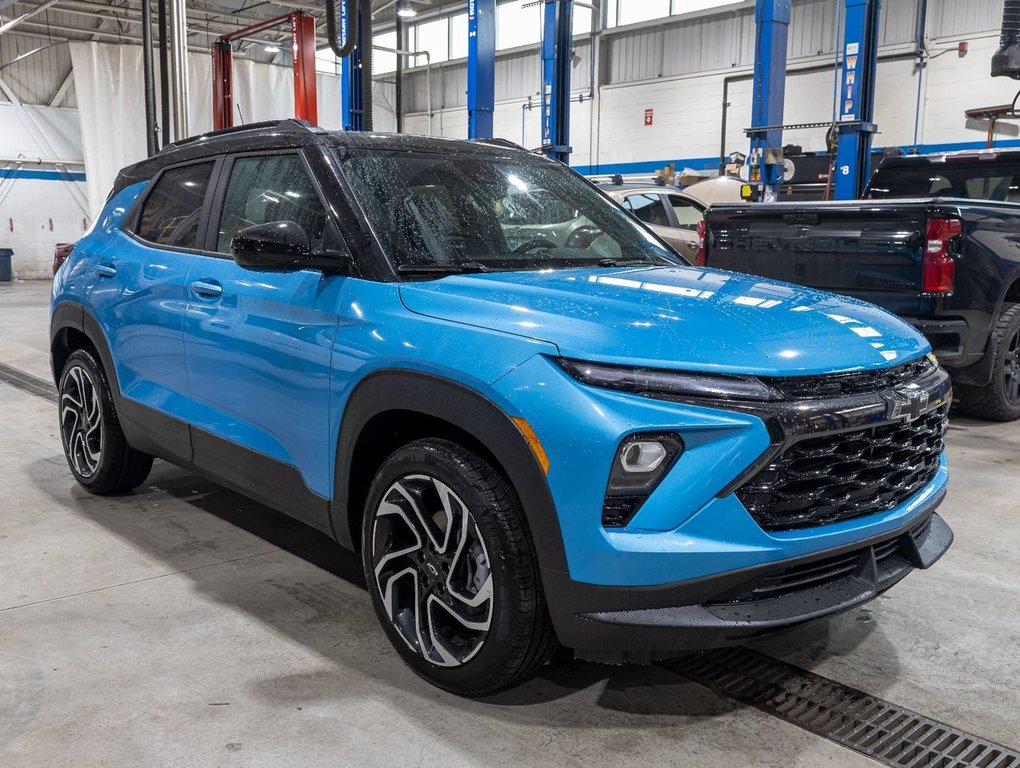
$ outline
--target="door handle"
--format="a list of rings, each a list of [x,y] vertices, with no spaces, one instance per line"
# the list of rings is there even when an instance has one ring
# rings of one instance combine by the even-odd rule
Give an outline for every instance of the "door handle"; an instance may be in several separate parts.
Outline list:
[[[99,264],[93,267],[93,273],[98,276],[101,277],[111,278],[116,276],[117,272],[116,268],[109,264]]]
[[[222,286],[216,281],[200,281],[195,281],[190,284],[191,291],[197,296],[204,298],[218,298],[222,293]]]

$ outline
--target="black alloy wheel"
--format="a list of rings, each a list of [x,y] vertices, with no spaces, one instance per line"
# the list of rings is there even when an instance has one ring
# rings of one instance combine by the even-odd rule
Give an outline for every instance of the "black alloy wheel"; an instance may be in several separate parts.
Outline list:
[[[362,532],[362,557],[372,605],[391,644],[411,670],[435,686],[464,696],[484,696],[512,687],[533,676],[558,646],[546,606],[534,544],[519,497],[502,472],[481,456],[445,438],[424,438],[396,449],[377,471],[366,499]]]

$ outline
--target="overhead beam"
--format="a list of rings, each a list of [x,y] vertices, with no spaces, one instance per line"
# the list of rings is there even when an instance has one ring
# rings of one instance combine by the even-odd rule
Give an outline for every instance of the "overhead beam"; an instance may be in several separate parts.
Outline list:
[[[27,21],[36,15],[55,5],[60,0],[47,0],[47,1],[20,16],[0,25],[0,35],[1,35]]]

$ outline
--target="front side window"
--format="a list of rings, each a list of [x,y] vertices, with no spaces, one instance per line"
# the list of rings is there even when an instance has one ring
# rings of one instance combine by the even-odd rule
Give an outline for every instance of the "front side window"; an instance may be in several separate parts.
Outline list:
[[[138,236],[149,242],[172,247],[185,248],[198,248],[199,225],[209,180],[214,166],[214,162],[203,162],[167,170],[159,178],[144,204],[137,229]]]
[[[450,153],[412,153],[381,150],[342,152],[338,161],[383,248],[401,272],[410,273],[420,270],[527,270],[614,263],[676,264],[677,257],[609,200],[568,168],[539,159],[462,155]]]
[[[635,217],[641,221],[651,225],[667,227],[670,225],[660,194],[634,194],[625,198],[624,207],[632,211]]]
[[[228,254],[232,238],[242,229],[255,225],[279,221],[290,221],[299,225],[306,232],[313,253],[321,250],[326,220],[326,214],[313,184],[300,157],[295,154],[240,157],[233,162],[218,228],[216,251]]]
[[[698,207],[688,200],[676,195],[670,195],[669,200],[675,216],[679,228],[694,231],[704,217]]]

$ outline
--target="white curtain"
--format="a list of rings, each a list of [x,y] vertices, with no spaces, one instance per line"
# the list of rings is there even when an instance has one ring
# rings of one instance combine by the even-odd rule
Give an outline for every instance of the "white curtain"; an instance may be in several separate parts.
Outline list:
[[[146,153],[142,59],[142,46],[71,42],[70,48],[76,93],[79,107],[88,199],[92,215],[99,213],[120,168],[144,158]],[[234,125],[294,117],[293,77],[291,68],[236,59],[234,63]],[[194,135],[212,130],[212,103],[211,55],[189,53],[189,133]],[[326,129],[340,128],[340,78],[320,72],[317,76],[318,122]]]

